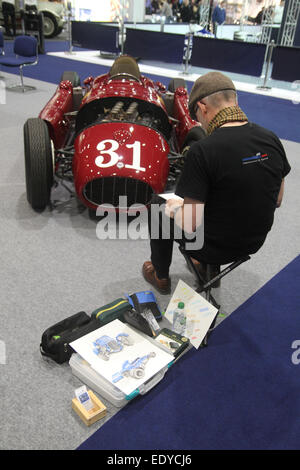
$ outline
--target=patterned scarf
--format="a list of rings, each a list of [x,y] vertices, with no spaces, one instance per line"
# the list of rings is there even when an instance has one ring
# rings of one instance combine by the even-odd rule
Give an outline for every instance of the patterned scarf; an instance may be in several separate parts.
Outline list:
[[[248,123],[248,119],[244,112],[241,110],[239,106],[231,106],[233,107],[228,107],[223,109],[217,113],[213,119],[210,122],[207,129],[207,135],[211,135],[213,131],[226,123],[230,122],[239,121],[247,121]]]

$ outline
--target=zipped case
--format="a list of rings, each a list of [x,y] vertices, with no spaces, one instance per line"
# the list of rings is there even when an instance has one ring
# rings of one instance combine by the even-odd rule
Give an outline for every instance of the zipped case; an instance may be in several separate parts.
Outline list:
[[[40,347],[40,351],[43,356],[50,358],[59,364],[61,364],[68,361],[74,351],[69,344],[79,338],[99,328],[99,322],[93,319],[83,311],[81,311],[59,322],[45,330],[42,336]]]
[[[114,301],[101,307],[100,307],[93,311],[91,315],[92,319],[96,319],[98,322],[98,326],[102,326],[116,319],[124,321],[124,313],[132,310],[130,303],[125,298],[119,298]]]

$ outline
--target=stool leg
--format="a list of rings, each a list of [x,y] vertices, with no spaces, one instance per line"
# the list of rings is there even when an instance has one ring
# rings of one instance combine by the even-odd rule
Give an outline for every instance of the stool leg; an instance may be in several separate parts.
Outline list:
[[[207,346],[208,342],[208,339],[213,330],[215,326],[216,321],[219,314],[219,312],[217,312],[214,319],[211,324],[208,331],[203,340],[201,344],[203,346]]]

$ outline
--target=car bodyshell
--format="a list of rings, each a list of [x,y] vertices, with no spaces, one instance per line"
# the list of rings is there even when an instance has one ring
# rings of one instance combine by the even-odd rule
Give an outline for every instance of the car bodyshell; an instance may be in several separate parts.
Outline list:
[[[55,172],[62,177],[66,176],[66,160],[70,162],[69,171],[74,182],[76,194],[83,204],[90,209],[96,210],[99,205],[107,205],[118,206],[120,196],[127,196],[127,209],[133,204],[145,205],[149,204],[152,194],[165,192],[174,168],[173,162],[178,162],[190,131],[200,125],[191,119],[188,110],[188,92],[182,85],[171,93],[159,82],[154,82],[142,74],[138,81],[122,77],[113,80],[108,73],[95,78],[87,77],[84,87],[77,87],[67,80],[61,81],[54,94],[39,114],[39,118],[46,122],[55,152]],[[78,93],[80,97],[78,105],[74,112],[74,96],[78,101]],[[72,155],[71,161],[66,158],[69,151]],[[167,110],[169,99],[172,109]],[[63,167],[63,174],[59,173]]]

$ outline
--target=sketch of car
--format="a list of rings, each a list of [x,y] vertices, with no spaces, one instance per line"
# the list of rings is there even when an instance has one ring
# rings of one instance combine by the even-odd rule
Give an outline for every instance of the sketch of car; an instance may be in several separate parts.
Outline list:
[[[132,344],[132,342],[128,334],[124,333],[120,333],[114,338],[107,335],[104,335],[97,339],[93,343],[94,347],[93,352],[104,360],[108,361],[111,354],[119,352],[123,350],[124,345],[128,346]]]
[[[125,377],[131,377],[136,379],[140,379],[144,377],[145,373],[145,366],[150,359],[156,356],[156,352],[150,352],[149,354],[142,357],[138,357],[131,362],[127,360],[123,364],[121,371],[118,372],[112,375],[112,380],[114,384]]]

